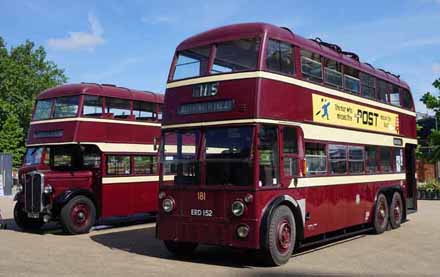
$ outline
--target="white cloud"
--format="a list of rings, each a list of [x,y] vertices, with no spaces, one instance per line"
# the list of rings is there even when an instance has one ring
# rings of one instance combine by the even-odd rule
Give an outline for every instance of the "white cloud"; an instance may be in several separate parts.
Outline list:
[[[104,31],[97,17],[90,13],[89,12],[88,19],[90,30],[87,32],[69,32],[68,37],[64,38],[52,38],[48,40],[48,46],[54,49],[69,50],[87,49],[92,51],[97,46],[104,43],[105,41],[102,35],[103,35]]]
[[[435,63],[432,65],[432,69],[433,73],[438,74],[440,74],[440,63]]]

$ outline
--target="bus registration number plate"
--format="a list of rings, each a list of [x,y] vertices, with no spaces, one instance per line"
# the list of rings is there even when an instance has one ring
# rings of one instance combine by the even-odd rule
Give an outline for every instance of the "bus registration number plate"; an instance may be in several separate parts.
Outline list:
[[[197,216],[212,217],[213,215],[213,211],[209,209],[191,209],[190,212],[191,216]]]

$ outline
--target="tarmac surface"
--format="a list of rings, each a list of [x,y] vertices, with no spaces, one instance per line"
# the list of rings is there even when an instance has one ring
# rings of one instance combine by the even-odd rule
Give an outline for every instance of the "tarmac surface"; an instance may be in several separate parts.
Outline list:
[[[295,253],[286,265],[279,267],[264,267],[257,264],[252,256],[243,251],[211,246],[199,247],[194,258],[182,260],[177,259],[167,252],[161,242],[155,239],[155,224],[153,220],[144,219],[142,223],[131,221],[132,225],[122,224],[93,231],[87,235],[73,236],[64,235],[56,224],[48,224],[41,233],[24,233],[16,227],[12,218],[13,198],[0,197],[0,206],[1,214],[8,225],[8,230],[0,230],[0,276],[178,276],[267,276],[271,277],[284,276],[440,276],[440,201],[419,201],[419,212],[409,215],[409,220],[398,229],[388,231],[380,235],[365,234]]]

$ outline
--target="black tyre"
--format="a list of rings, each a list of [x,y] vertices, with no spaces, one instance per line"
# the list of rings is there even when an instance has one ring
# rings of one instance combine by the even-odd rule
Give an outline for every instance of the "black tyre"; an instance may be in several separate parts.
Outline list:
[[[373,225],[375,234],[380,234],[384,232],[387,229],[389,221],[389,210],[388,203],[387,199],[383,193],[380,193],[377,198],[374,213],[374,220]]]
[[[42,219],[38,219],[28,218],[27,215],[24,210],[23,203],[19,202],[18,201],[15,205],[14,210],[14,219],[17,226],[21,229],[25,231],[39,231],[44,224],[44,222]]]
[[[293,214],[289,207],[282,205],[275,209],[270,219],[264,243],[263,262],[268,265],[273,266],[278,266],[286,263],[290,258],[294,249],[296,238],[296,231],[294,215]]]
[[[72,199],[61,209],[60,218],[63,228],[67,233],[72,234],[81,234],[88,233],[93,225],[95,224],[96,218],[96,210],[95,206],[92,201],[88,198],[84,196],[77,196]]]
[[[168,251],[172,253],[177,256],[183,257],[192,255],[197,247],[198,245],[197,243],[185,242],[178,242],[166,240],[165,239],[164,244]]]
[[[399,192],[394,192],[391,202],[389,214],[390,213],[389,217],[390,219],[390,224],[393,229],[399,228],[403,219],[403,205],[402,198]]]

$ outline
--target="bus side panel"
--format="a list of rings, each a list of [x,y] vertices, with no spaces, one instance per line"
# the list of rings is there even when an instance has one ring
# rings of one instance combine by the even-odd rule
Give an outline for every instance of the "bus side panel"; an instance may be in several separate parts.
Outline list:
[[[126,216],[130,214],[130,183],[119,183],[115,184],[103,184],[102,189],[102,217],[122,216]]]
[[[157,199],[158,191],[158,182],[139,182],[137,183],[132,183],[130,186],[130,209],[133,214],[137,213],[141,213],[156,212],[158,208],[158,203]]]

